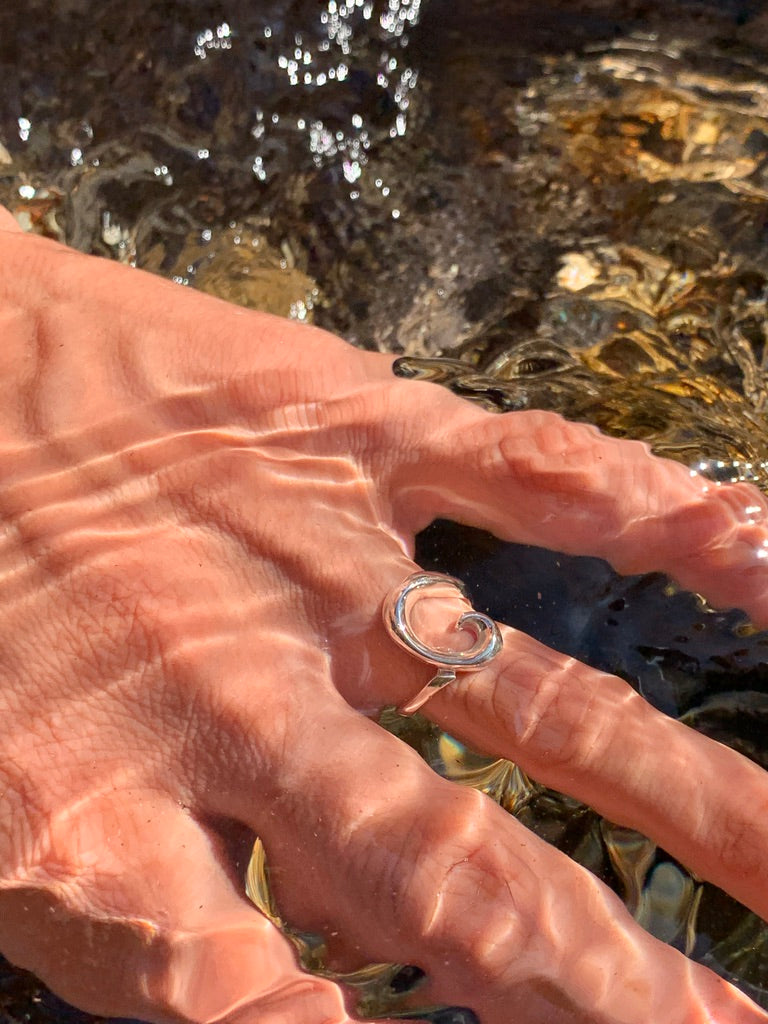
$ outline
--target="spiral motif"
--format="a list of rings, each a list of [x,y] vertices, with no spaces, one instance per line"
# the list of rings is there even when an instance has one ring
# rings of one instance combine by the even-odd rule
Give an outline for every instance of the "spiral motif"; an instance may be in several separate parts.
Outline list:
[[[473,610],[461,615],[454,626],[458,630],[468,629],[475,634],[475,642],[469,650],[452,652],[434,649],[417,637],[409,621],[409,598],[417,591],[437,585],[453,587],[463,600],[468,600],[463,585],[457,578],[439,573],[420,572],[411,575],[388,596],[383,608],[384,621],[390,635],[403,648],[421,660],[438,668],[437,675],[410,701],[398,709],[403,714],[411,714],[425,703],[434,692],[456,679],[456,672],[477,671],[490,662],[501,650],[502,638],[496,622],[484,614]]]

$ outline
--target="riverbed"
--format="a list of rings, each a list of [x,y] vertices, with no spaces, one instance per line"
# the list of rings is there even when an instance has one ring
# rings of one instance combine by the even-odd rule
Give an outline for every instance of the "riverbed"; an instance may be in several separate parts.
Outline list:
[[[720,480],[748,479],[768,489],[766,406],[768,246],[768,11],[756,0],[627,1],[367,0],[94,3],[90,0],[9,0],[0,12],[0,197],[25,228],[244,305],[319,324],[366,348],[395,353],[401,376],[433,379],[494,411],[546,407],[619,436],[645,439],[656,451]],[[715,611],[658,575],[621,579],[603,563],[505,544],[477,532],[441,522],[420,537],[419,561],[467,579],[476,606],[574,656],[630,680],[649,701],[768,767],[768,641],[737,611]],[[647,929],[728,977],[768,1007],[768,932],[766,926],[645,839],[530,781],[511,764],[485,762],[418,719],[407,724],[390,714],[385,721],[448,777],[480,788],[615,888]],[[33,979],[5,965],[0,973],[0,1022],[91,1021],[60,1004]],[[360,987],[363,1007],[372,1013],[395,1010],[415,976],[396,971]]]

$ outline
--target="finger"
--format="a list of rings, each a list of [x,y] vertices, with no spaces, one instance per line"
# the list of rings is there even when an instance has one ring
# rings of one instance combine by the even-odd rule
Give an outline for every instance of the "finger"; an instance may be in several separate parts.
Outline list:
[[[768,847],[768,774],[743,756],[655,710],[625,682],[551,650],[520,631],[502,626],[503,650],[483,672],[459,674],[456,681],[433,693],[421,711],[446,731],[491,756],[510,758],[538,781],[589,804],[609,820],[641,831],[702,877],[724,889],[768,920],[768,871],[764,852]],[[430,670],[390,641],[391,651],[382,646],[376,676],[381,682],[383,698],[401,707],[425,685]],[[440,588],[431,588],[422,599],[410,604],[410,616],[418,637],[434,650],[446,647],[452,627],[465,607],[455,598],[432,597]]]
[[[604,557],[621,572],[666,571],[685,587],[704,593],[714,604],[744,608],[757,623],[768,624],[768,503],[751,484],[714,484],[677,463],[652,456],[646,444],[602,436],[595,427],[570,423],[553,413],[534,411],[496,415],[479,410],[423,382],[404,382],[399,401],[404,422],[398,423],[398,435],[409,437],[409,450],[394,469],[394,502],[404,529],[419,529],[440,516],[486,528],[502,538],[568,552]],[[414,389],[428,389],[419,397]]]
[[[484,672],[463,675],[433,696],[421,711],[444,729],[489,755],[511,758],[536,780],[588,804],[611,821],[638,829],[699,875],[722,888],[768,920],[768,875],[765,852],[768,847],[768,774],[741,755],[655,710],[622,680],[593,669],[549,649],[520,632],[503,627],[504,652]],[[395,694],[395,700],[406,700],[413,692]]]
[[[172,801],[147,791],[111,791],[108,797],[96,797],[72,813],[54,819],[34,867],[3,888],[0,899],[3,910],[2,948],[11,961],[35,971],[58,995],[92,1013],[161,1022],[257,1022],[267,1024],[351,1024],[340,989],[328,981],[306,975],[297,968],[291,946],[270,923],[245,901],[240,880],[232,877],[215,840]]]
[[[268,809],[253,797],[252,781],[259,769],[246,746],[236,752],[228,790],[219,789],[216,809],[246,822],[264,838],[273,888],[282,914],[296,927],[324,934],[345,966],[373,960],[415,963],[427,972],[432,984],[421,996],[472,1008],[485,1024],[533,1024],[538,1021],[601,1024],[645,1024],[649,1019],[681,1024],[693,1021],[766,1022],[766,1015],[725,982],[644,933],[632,920],[618,899],[583,869],[533,835],[484,796],[441,780],[406,746],[342,704],[328,701],[294,724],[303,739]]]

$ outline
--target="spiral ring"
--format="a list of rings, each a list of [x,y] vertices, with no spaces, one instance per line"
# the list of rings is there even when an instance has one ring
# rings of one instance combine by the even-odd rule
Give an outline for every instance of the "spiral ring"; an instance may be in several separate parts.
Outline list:
[[[489,663],[501,650],[503,642],[498,626],[491,618],[474,610],[462,614],[454,625],[456,630],[468,629],[475,634],[475,642],[469,650],[452,652],[432,648],[416,636],[409,620],[409,599],[413,593],[430,587],[448,585],[455,589],[463,600],[468,601],[463,584],[456,578],[440,573],[419,572],[411,575],[389,594],[383,605],[383,615],[386,628],[397,644],[419,659],[437,668],[438,672],[419,693],[397,710],[402,714],[410,715],[419,709],[435,692],[456,679],[457,672],[477,671]]]

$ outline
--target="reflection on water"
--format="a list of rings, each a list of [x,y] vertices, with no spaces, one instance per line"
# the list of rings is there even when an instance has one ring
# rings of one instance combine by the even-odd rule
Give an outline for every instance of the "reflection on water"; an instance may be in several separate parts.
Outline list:
[[[747,478],[766,485],[765,441],[766,159],[768,155],[768,81],[753,58],[734,59],[710,72],[685,65],[699,56],[693,47],[634,39],[617,41],[579,61],[554,61],[546,75],[529,83],[513,114],[524,138],[515,168],[538,185],[538,216],[558,211],[573,231],[583,210],[590,213],[586,229],[553,250],[549,277],[538,281],[534,322],[514,337],[502,334],[489,352],[486,336],[462,345],[457,353],[473,366],[403,361],[402,374],[439,379],[466,394],[481,390],[500,408],[547,407],[596,424],[611,434],[647,439],[657,451],[724,478]],[[740,77],[727,88],[726,72]]]
[[[470,6],[439,0],[288,0],[98,4],[88,0],[33,1],[0,9],[0,196],[26,228],[246,305],[320,323],[365,346],[400,354],[399,374],[433,379],[492,409],[546,408],[652,444],[655,450],[719,479],[751,479],[767,490],[766,396],[768,252],[768,18],[749,2],[509,2],[478,0]],[[597,667],[623,675],[656,705],[768,766],[766,640],[733,612],[716,613],[655,575],[621,580],[602,563],[500,544],[486,536],[440,523],[421,538],[421,563],[466,577],[478,607]],[[572,800],[543,789],[507,762],[486,762],[419,719],[384,721],[446,777],[480,789],[613,886],[645,928],[736,981],[768,1006],[768,929],[638,834],[612,825]],[[368,1014],[418,1003],[419,972],[406,966],[374,968],[349,979]],[[62,1020],[68,1012],[8,971],[0,995],[4,1020]],[[250,890],[269,913],[266,867],[256,852]],[[294,936],[307,963],[322,971],[322,948],[313,936]]]

